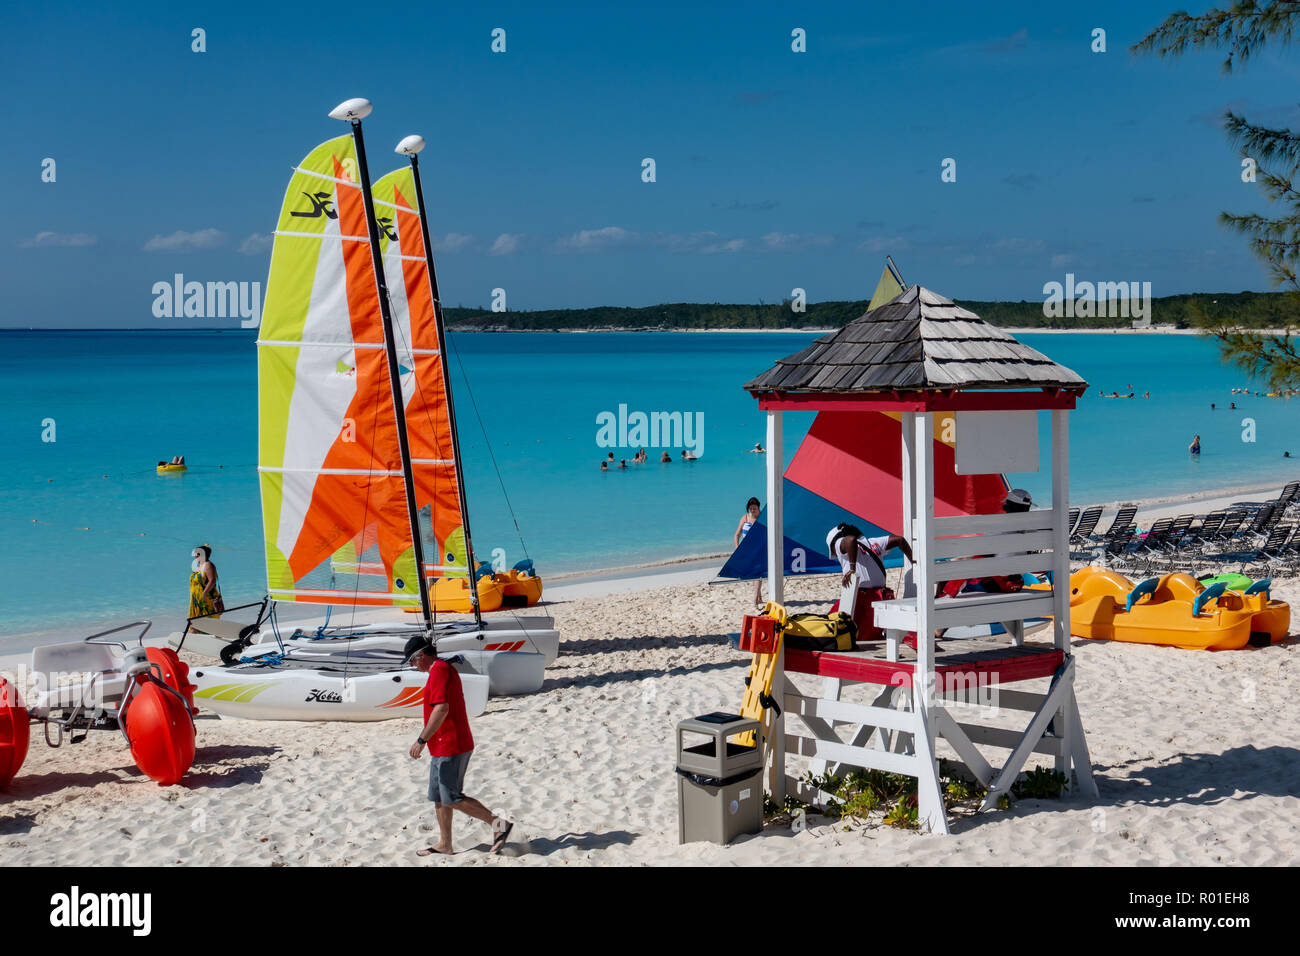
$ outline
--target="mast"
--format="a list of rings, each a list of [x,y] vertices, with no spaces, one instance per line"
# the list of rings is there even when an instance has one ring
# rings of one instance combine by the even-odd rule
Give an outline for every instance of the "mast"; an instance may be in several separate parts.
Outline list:
[[[900,273],[893,261],[891,256],[887,256],[887,268],[901,287],[905,290],[909,288],[902,278]]]
[[[474,560],[458,434],[449,370],[447,364],[446,338],[442,308],[428,227],[417,154],[426,144],[420,136],[408,136],[399,143],[395,151],[409,157],[414,179],[418,211],[433,303],[445,394],[447,403],[453,456],[466,552],[469,597],[477,626],[483,626],[477,591],[476,567]]]
[[[346,101],[331,111],[330,117],[350,122],[358,159],[358,171],[364,204],[375,279],[377,283],[389,378],[395,414],[397,433],[420,600],[425,624],[431,630],[433,625],[430,599],[424,572],[423,544],[419,526],[413,473],[391,311],[364,145],[361,120],[371,112],[372,106],[369,101],[359,98]]]

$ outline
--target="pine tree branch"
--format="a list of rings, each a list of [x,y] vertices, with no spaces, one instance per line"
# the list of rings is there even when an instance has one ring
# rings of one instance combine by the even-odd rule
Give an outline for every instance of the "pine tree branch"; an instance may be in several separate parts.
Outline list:
[[[1209,49],[1225,49],[1229,52],[1222,66],[1223,72],[1231,73],[1235,62],[1243,64],[1261,47],[1272,41],[1289,43],[1295,30],[1300,24],[1300,3],[1295,0],[1241,0],[1227,9],[1214,8],[1199,16],[1192,16],[1184,11],[1174,13],[1130,49],[1133,54],[1154,54],[1161,57],[1180,56],[1190,50]]]
[[[1273,129],[1252,125],[1241,115],[1230,110],[1225,113],[1224,127],[1231,141],[1241,148],[1245,154],[1259,162],[1284,162],[1293,168],[1300,163],[1300,135],[1285,129]]]

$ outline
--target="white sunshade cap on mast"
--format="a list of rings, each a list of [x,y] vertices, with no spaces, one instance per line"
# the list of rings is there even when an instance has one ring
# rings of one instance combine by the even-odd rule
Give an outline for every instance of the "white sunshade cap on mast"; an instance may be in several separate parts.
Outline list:
[[[396,153],[408,156],[412,156],[423,150],[426,145],[424,138],[418,135],[413,134],[402,139],[397,145],[395,149]]]
[[[371,113],[373,107],[370,101],[364,98],[353,98],[345,101],[334,108],[328,115],[332,118],[347,121],[363,119]]]

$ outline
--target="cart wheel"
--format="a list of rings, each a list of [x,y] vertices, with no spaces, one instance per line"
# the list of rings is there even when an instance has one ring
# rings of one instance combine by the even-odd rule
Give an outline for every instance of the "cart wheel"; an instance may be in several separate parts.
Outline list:
[[[0,789],[4,789],[21,768],[27,754],[29,742],[29,714],[19,701],[16,688],[0,677]]]

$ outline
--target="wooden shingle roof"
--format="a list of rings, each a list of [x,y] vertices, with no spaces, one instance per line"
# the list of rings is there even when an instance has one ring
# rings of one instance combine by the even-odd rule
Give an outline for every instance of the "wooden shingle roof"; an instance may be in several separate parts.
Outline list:
[[[980,319],[976,314],[923,287],[913,286],[891,301],[850,322],[840,330],[821,337],[804,350],[778,360],[774,366],[745,385],[748,391],[858,392],[969,389],[1050,388],[1083,389],[1087,384],[1079,375]]]

